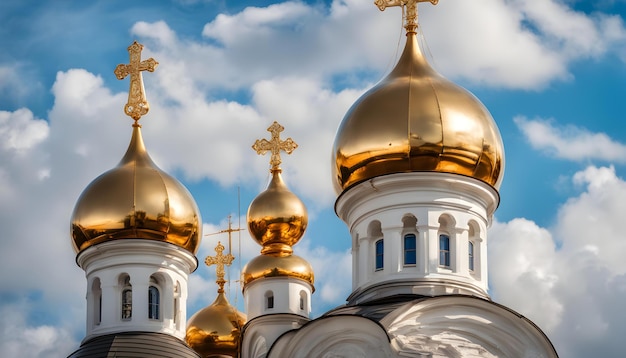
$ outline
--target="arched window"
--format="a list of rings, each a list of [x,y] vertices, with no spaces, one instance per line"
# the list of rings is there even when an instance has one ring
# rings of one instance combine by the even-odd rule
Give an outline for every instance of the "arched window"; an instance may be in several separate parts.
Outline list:
[[[468,270],[475,278],[480,279],[480,251],[481,246],[480,245],[481,241],[480,234],[480,227],[478,223],[471,219],[468,223],[469,228],[468,233]]]
[[[177,280],[176,283],[174,287],[174,322],[175,323],[177,328],[180,329],[180,318],[179,320],[180,312],[180,303],[181,291],[180,284]]]
[[[307,305],[306,298],[306,292],[304,291],[300,291],[300,310],[304,311],[305,310]]]
[[[416,265],[416,234],[406,234],[404,237],[404,265]]]
[[[375,270],[382,270],[384,267],[384,239],[381,239],[376,241],[375,246]]]
[[[274,307],[274,296],[272,291],[268,291],[265,293],[266,309],[273,309]]]
[[[94,325],[100,325],[102,318],[102,293],[100,280],[99,278],[95,278],[92,284],[92,292],[93,314]]]
[[[474,243],[470,241],[468,244],[468,256],[469,262],[468,260],[469,269],[470,271],[474,271]]]
[[[448,235],[444,234],[440,234],[439,239],[439,265],[442,266],[446,267],[450,267],[450,239]]]
[[[130,320],[132,317],[132,287],[130,283],[130,279],[128,275],[122,277],[123,286],[121,293],[122,297],[121,298],[122,305],[121,306],[121,320]]]
[[[151,319],[158,320],[160,317],[159,313],[160,305],[160,296],[159,289],[155,286],[150,285],[148,291],[148,318]]]

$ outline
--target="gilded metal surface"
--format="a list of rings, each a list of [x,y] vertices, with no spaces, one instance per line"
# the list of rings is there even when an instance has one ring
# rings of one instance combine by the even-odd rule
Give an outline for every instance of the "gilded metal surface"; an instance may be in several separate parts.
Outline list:
[[[224,284],[226,283],[225,276],[225,271],[224,266],[230,266],[234,259],[233,255],[229,253],[224,256],[223,252],[225,248],[218,240],[218,244],[215,248],[216,256],[207,256],[205,259],[205,263],[207,266],[216,265],[216,275],[217,279],[216,282],[219,286],[218,293],[224,293]]]
[[[362,96],[351,108],[343,119],[336,136],[333,150],[335,186],[338,193],[357,183],[379,176],[394,173],[428,171],[452,173],[473,177],[498,189],[501,181],[504,165],[504,150],[499,131],[491,115],[481,102],[465,89],[445,79],[430,67],[421,53],[414,33],[408,32],[405,49],[397,65],[388,76]]]
[[[249,262],[242,271],[242,281],[244,286],[258,278],[284,276],[302,279],[313,284],[313,271],[310,265],[306,260],[294,255],[292,247],[302,238],[308,223],[308,216],[306,208],[300,199],[288,189],[282,179],[280,166],[280,149],[290,153],[298,146],[290,138],[284,141],[280,141],[279,134],[285,129],[275,121],[268,129],[272,134],[272,140],[257,140],[253,147],[258,154],[263,154],[267,151],[272,151],[271,168],[272,178],[266,190],[257,196],[250,205],[247,214],[248,228],[252,237],[262,246],[261,254]]]
[[[132,45],[128,47],[130,62],[129,64],[119,64],[114,71],[117,78],[121,80],[130,74],[130,86],[127,103],[124,108],[124,112],[136,121],[149,112],[149,104],[146,98],[144,86],[141,71],[146,71],[153,72],[158,65],[158,62],[152,58],[141,61],[141,53],[144,46],[134,41]]]
[[[234,259],[232,254],[222,254],[225,248],[219,241],[215,248],[216,256],[209,256],[204,260],[207,266],[216,265],[216,274],[218,286],[218,296],[212,304],[194,314],[188,321],[185,340],[188,345],[203,357],[212,357],[223,356],[238,357],[240,347],[241,331],[246,322],[246,316],[230,304],[224,294],[225,275],[224,266],[231,264]]]
[[[265,255],[286,256],[292,253],[292,246],[298,242],[304,234],[308,221],[308,216],[306,208],[300,199],[287,188],[282,179],[280,171],[273,171],[271,180],[266,190],[257,196],[249,206],[247,217],[249,231],[254,239],[263,247],[261,253]]]
[[[71,219],[71,230],[74,248],[77,253],[91,246],[106,241],[122,239],[144,239],[161,241],[173,244],[195,253],[200,243],[199,211],[192,196],[182,184],[156,166],[148,155],[143,142],[139,125],[134,125],[132,138],[125,156],[116,167],[95,179],[83,192],[77,202]]]
[[[222,291],[211,305],[199,311],[190,318],[187,324],[185,342],[202,357],[211,357],[222,356],[239,357],[239,350],[241,339],[241,330],[246,322],[246,316],[230,305]]]
[[[291,154],[298,146],[290,137],[283,141],[280,140],[280,134],[285,128],[277,122],[275,120],[272,125],[267,129],[271,134],[271,138],[269,141],[265,139],[256,140],[252,147],[258,154],[262,155],[269,151],[271,152],[271,156],[270,163],[272,171],[280,169],[281,160],[280,153],[281,150],[285,151],[287,154]]]
[[[260,255],[249,261],[243,269],[241,279],[244,285],[260,278],[277,277],[289,277],[298,278],[306,281],[313,285],[314,283],[314,274],[311,265],[304,259],[296,255],[292,255],[283,257],[264,255]]]
[[[404,15],[405,19],[405,29],[409,32],[415,32],[417,25],[417,9],[418,3],[423,2],[429,2],[435,6],[439,0],[377,0],[373,3],[380,9],[378,10],[384,11],[388,7],[394,7],[396,6],[403,7],[403,11],[406,11]]]

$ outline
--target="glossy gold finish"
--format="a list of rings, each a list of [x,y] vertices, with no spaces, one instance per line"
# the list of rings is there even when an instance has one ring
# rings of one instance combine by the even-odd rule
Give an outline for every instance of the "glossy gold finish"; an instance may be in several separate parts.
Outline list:
[[[272,151],[271,168],[272,178],[266,190],[257,196],[250,205],[247,214],[248,228],[252,237],[262,246],[261,255],[250,261],[242,271],[242,281],[244,286],[259,278],[278,277],[283,276],[301,279],[313,284],[314,280],[313,271],[309,263],[300,257],[293,255],[293,247],[303,236],[308,223],[308,216],[306,208],[301,200],[287,188],[281,176],[280,161],[280,149],[290,153],[298,146],[290,138],[284,141],[280,141],[279,134],[285,129],[275,121],[268,129],[272,134],[272,140],[258,140],[253,147],[258,154],[263,154],[267,151]]]
[[[403,7],[403,11],[405,11],[405,29],[409,32],[415,32],[417,27],[417,7],[418,3],[423,2],[429,2],[435,6],[439,0],[377,0],[374,2],[380,10],[383,11],[388,7],[393,7],[398,6]]]
[[[263,247],[261,253],[265,255],[286,256],[292,253],[292,246],[296,244],[304,234],[308,221],[308,216],[306,208],[300,199],[287,188],[282,179],[280,171],[273,171],[271,180],[266,190],[257,196],[249,206],[247,217],[249,230],[253,238]]]
[[[132,138],[126,154],[117,166],[97,178],[83,191],[74,209],[71,222],[71,230],[74,248],[77,253],[89,247],[106,241],[128,239],[143,239],[160,241],[170,243],[195,253],[200,243],[199,211],[192,196],[182,184],[156,166],[147,153],[143,142],[139,125],[134,124]]]
[[[408,32],[406,45],[399,62],[388,76],[362,96],[352,107],[343,119],[336,136],[333,151],[335,187],[338,193],[358,183],[386,174],[427,171],[460,174],[478,179],[498,189],[502,178],[504,163],[504,150],[499,131],[491,115],[481,102],[468,91],[444,78],[431,68],[423,56],[418,46],[415,33]]]
[[[275,120],[272,125],[267,129],[272,135],[270,140],[263,139],[255,141],[252,147],[258,154],[262,155],[269,151],[271,152],[270,166],[272,171],[280,169],[281,160],[280,155],[281,150],[285,151],[287,154],[291,154],[298,146],[290,137],[283,141],[280,140],[280,134],[285,128],[277,122]]]
[[[215,248],[216,256],[209,256],[204,260],[207,266],[216,265],[216,274],[218,286],[218,296],[212,304],[194,314],[188,321],[185,342],[202,357],[219,357],[224,356],[239,357],[241,338],[241,330],[246,322],[246,316],[230,304],[224,294],[225,275],[224,266],[229,266],[235,258],[232,254],[222,254],[225,248],[219,241]]]
[[[279,277],[291,277],[300,279],[309,282],[312,286],[314,283],[314,274],[311,265],[304,259],[295,255],[281,257],[265,255],[261,255],[256,257],[246,264],[242,271],[242,281],[245,285],[260,278]]]
[[[205,259],[205,263],[207,266],[216,265],[216,275],[217,279],[216,282],[219,286],[218,293],[224,293],[224,284],[226,283],[224,266],[230,266],[234,259],[233,255],[229,253],[224,256],[223,252],[225,248],[218,240],[218,244],[215,249],[216,252],[216,256],[207,256]]]
[[[213,303],[209,306],[199,311],[190,318],[187,324],[185,342],[202,357],[217,357],[222,356],[239,357],[240,346],[241,342],[241,330],[246,322],[246,316],[230,305],[223,292],[221,292]]]
[[[144,86],[141,71],[146,71],[153,72],[158,65],[158,62],[152,58],[141,61],[141,53],[144,46],[134,41],[132,45],[128,47],[130,62],[129,64],[119,64],[116,68],[114,72],[117,78],[121,80],[130,74],[130,86],[127,103],[124,108],[124,112],[136,121],[149,112],[149,104],[146,98]]]

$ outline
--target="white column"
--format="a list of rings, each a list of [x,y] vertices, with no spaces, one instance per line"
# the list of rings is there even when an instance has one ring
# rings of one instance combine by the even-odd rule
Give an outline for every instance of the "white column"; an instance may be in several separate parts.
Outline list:
[[[373,276],[375,259],[374,261],[373,256],[373,251],[371,251],[371,248],[374,244],[374,240],[366,236],[361,237],[363,238],[359,238],[359,246],[358,281],[353,282],[353,289],[355,289],[372,278]]]
[[[396,226],[382,229],[384,237],[384,269],[385,273],[390,274],[396,273],[401,271],[403,263],[402,254],[402,239],[401,235],[402,227]]]

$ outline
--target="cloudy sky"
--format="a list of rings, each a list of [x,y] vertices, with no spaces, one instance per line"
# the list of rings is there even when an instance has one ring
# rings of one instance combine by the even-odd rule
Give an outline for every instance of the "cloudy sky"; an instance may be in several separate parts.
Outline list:
[[[330,176],[330,153],[335,131],[349,106],[391,69],[403,45],[400,10],[394,7],[382,13],[368,0],[321,0],[276,2],[268,0],[68,1],[5,0],[0,3],[0,313],[0,357],[64,357],[76,348],[85,334],[85,273],[76,265],[69,235],[69,221],[76,199],[93,178],[118,164],[129,142],[132,121],[122,110],[127,97],[128,80],[118,81],[112,71],[118,63],[128,63],[127,47],[135,40],[145,44],[144,58],[154,57],[160,64],[156,72],[144,75],[151,112],[142,119],[144,139],[153,160],[188,186],[201,208],[205,235],[227,228],[227,215],[233,215],[234,225],[244,224],[248,204],[267,184],[269,158],[257,156],[249,146],[258,138],[270,137],[266,129],[275,119],[285,126],[284,136],[291,137],[301,146],[283,161],[285,182],[308,205],[310,221],[306,236],[294,249],[313,264],[317,279],[314,299],[314,316],[343,303],[350,291],[349,233],[332,211],[335,198]],[[491,297],[532,319],[548,334],[562,357],[621,356],[626,324],[626,236],[623,222],[626,216],[626,131],[624,114],[626,89],[626,2],[622,0],[441,0],[438,6],[420,5],[421,42],[432,65],[442,74],[472,91],[490,109],[501,131],[506,148],[506,167],[500,205],[488,235]],[[190,314],[211,303],[216,293],[214,269],[201,266],[190,278]],[[234,250],[244,264],[260,250],[245,232],[234,236]],[[226,236],[206,236],[197,255],[202,260]],[[241,307],[240,289],[232,283],[229,300]],[[237,261],[229,272],[235,281],[241,264]]]

